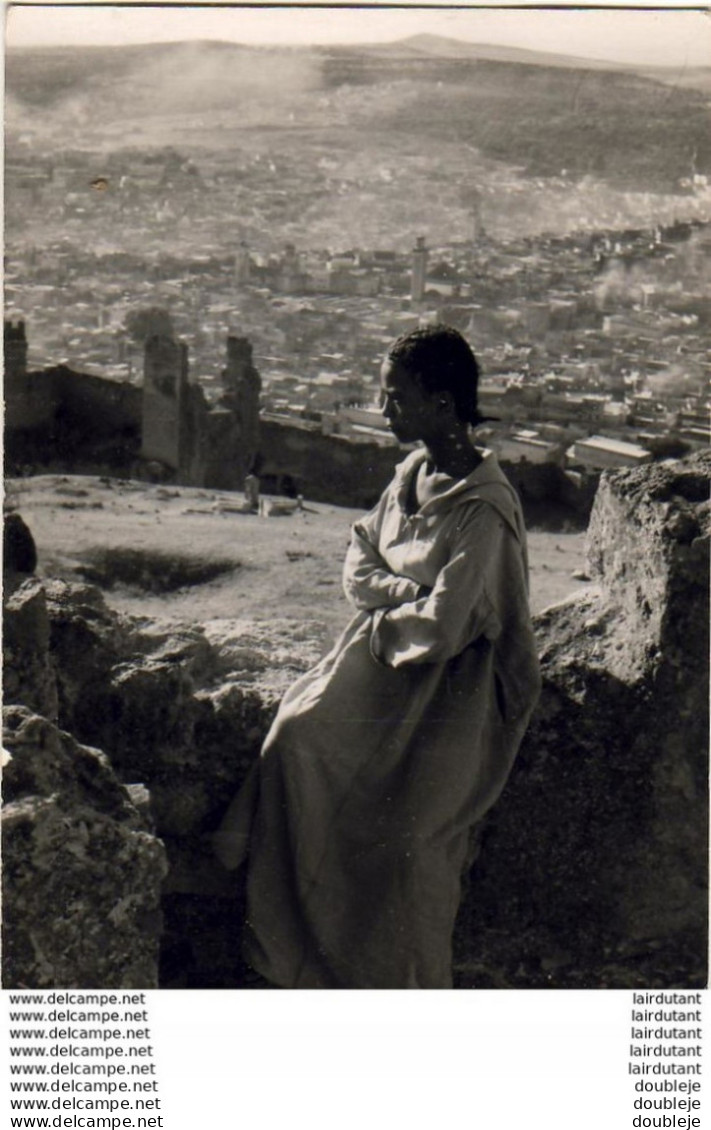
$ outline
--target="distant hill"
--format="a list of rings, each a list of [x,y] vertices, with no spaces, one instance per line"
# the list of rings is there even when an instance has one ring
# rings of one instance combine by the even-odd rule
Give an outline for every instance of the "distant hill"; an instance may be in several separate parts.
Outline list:
[[[476,59],[532,65],[574,68],[615,70],[621,68],[608,61],[594,60],[498,44],[480,44],[424,33],[386,44],[366,45],[355,49],[365,54],[399,56],[415,55],[445,58]]]
[[[496,44],[480,44],[427,34],[421,34],[387,44],[365,45],[356,49],[365,54],[395,57],[420,56],[516,63],[534,66],[555,67],[586,71],[597,70],[635,74],[659,82],[674,83],[681,86],[706,91],[711,90],[711,67],[669,67],[615,62],[610,60],[586,58]]]
[[[7,127],[10,144],[21,130],[29,130],[52,148],[76,143],[99,144],[104,130],[112,126],[112,144],[119,144],[120,125],[146,127],[146,144],[179,128],[180,116],[198,115],[205,145],[218,116],[220,130],[271,129],[322,131],[338,129],[339,144],[365,146],[369,137],[387,145],[388,137],[404,138],[434,154],[439,144],[458,144],[516,168],[525,177],[592,177],[625,191],[678,192],[679,180],[693,172],[711,174],[711,135],[708,96],[679,82],[670,85],[668,72],[634,73],[633,69],[513,48],[472,44],[426,35],[388,44],[363,47],[260,48],[213,41],[123,47],[8,49],[6,63]],[[694,82],[711,82],[710,68],[694,71]]]

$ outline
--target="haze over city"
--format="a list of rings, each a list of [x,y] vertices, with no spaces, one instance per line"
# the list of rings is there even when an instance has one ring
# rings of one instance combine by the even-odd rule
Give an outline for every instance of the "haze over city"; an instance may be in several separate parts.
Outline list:
[[[491,396],[526,458],[559,460],[585,395],[589,427],[648,447],[682,426],[679,443],[699,442],[708,288],[702,260],[711,203],[708,103],[711,20],[701,11],[403,8],[122,6],[17,4],[8,9],[6,77],[6,296],[8,316],[27,325],[29,365],[67,364],[134,387],[142,378],[141,309],[150,301],[189,350],[192,377],[212,406],[220,402],[225,334],[237,330],[250,339],[262,378],[261,411],[309,426],[384,442],[373,405],[377,359],[387,338],[428,317],[449,319],[476,338]],[[662,406],[631,402],[664,391]],[[643,359],[654,339],[654,372]]]

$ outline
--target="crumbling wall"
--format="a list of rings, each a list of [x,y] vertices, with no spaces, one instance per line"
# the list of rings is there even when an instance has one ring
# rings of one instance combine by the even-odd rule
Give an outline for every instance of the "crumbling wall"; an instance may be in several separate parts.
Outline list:
[[[12,383],[25,377],[27,370],[28,345],[24,320],[4,320],[4,371],[6,383]]]
[[[296,485],[299,493],[312,500],[356,508],[370,508],[375,503],[392,476],[395,465],[404,458],[404,451],[396,445],[383,446],[376,443],[356,442],[338,435],[329,435],[281,420],[261,419],[260,452],[261,473],[267,477],[267,491],[277,480],[288,476]],[[553,464],[503,463],[502,468],[519,493],[528,523],[559,528],[566,521],[578,528],[585,528],[590,514],[598,478],[589,478],[579,487],[575,486],[560,467]]]
[[[68,471],[116,474],[223,490],[243,490],[245,476],[253,468],[265,477],[266,493],[277,492],[286,478],[307,498],[344,506],[368,508],[375,503],[404,453],[395,445],[356,442],[286,422],[259,417],[260,376],[253,363],[252,346],[246,337],[227,336],[227,366],[222,372],[223,394],[217,405],[209,404],[199,383],[189,383],[187,347],[169,337],[154,336],[145,343],[144,387],[75,371],[63,365],[28,375],[23,360],[24,332],[7,323],[5,346],[13,366],[6,379],[6,454],[8,465],[18,473],[35,466],[52,466]],[[544,518],[559,526],[566,520],[582,526],[588,519],[595,484],[588,480],[583,488],[576,487],[555,465],[510,464],[503,468],[521,495],[528,522],[538,523]]]
[[[73,586],[55,586],[48,599],[52,621],[52,653],[60,671],[59,714],[63,724],[88,742],[105,750],[121,779],[144,782],[149,787],[156,830],[166,846],[170,868],[163,890],[164,929],[161,950],[161,983],[177,987],[226,987],[239,984],[244,973],[239,942],[241,923],[235,898],[234,876],[225,877],[212,855],[209,838],[258,753],[281,696],[297,675],[317,660],[320,650],[318,627],[277,620],[267,624],[244,621],[225,622],[207,631],[194,627],[154,624],[137,626],[106,610],[88,626]]]
[[[10,436],[14,433],[30,433],[40,430],[48,430],[52,425],[59,403],[59,399],[54,370],[45,372],[32,372],[15,375],[12,379],[6,374],[4,390],[5,408],[5,427]]]
[[[127,381],[115,381],[91,374],[81,373],[62,365],[52,371],[58,400],[66,424],[90,437],[103,438],[139,433],[141,422],[141,389]]]
[[[224,407],[209,407],[199,385],[190,385],[188,391],[186,414],[186,442],[183,450],[181,466],[173,477],[176,482],[218,490],[241,490],[244,484],[245,470],[249,457],[249,449],[244,446],[242,432],[238,416],[231,409]]]
[[[46,426],[51,420],[56,407],[56,398],[52,380],[40,373],[27,373],[28,346],[24,322],[4,321],[4,380],[5,428],[16,430],[30,430]]]
[[[252,362],[252,347],[247,339],[230,336],[227,340],[227,367],[223,372],[224,392],[217,406],[209,405],[200,385],[188,383],[188,364],[186,347],[170,338],[154,337],[146,341],[143,394],[143,425],[141,458],[145,464],[156,463],[165,469],[163,477],[185,484],[216,489],[241,490],[247,473],[254,461],[258,446],[260,377]]]
[[[240,439],[239,462],[239,487],[243,485],[244,477],[252,467],[259,447],[260,422],[259,417],[259,400],[261,389],[261,379],[258,371],[254,365],[252,345],[247,338],[230,335],[227,339],[227,366],[222,375],[224,388],[221,404],[233,412],[239,427]]]
[[[6,381],[5,395],[6,403],[5,431],[7,464],[19,470],[28,466],[60,466],[64,469],[80,471],[105,467],[127,472],[135,456],[141,429],[141,390],[128,382],[119,382],[76,371],[62,365],[41,371],[28,373],[12,382]]]
[[[343,506],[368,508],[374,504],[392,475],[395,466],[403,457],[403,453],[396,445],[384,447],[373,443],[354,443],[342,437],[324,435],[319,432],[272,420],[262,420],[260,443],[262,471],[277,477],[289,476],[305,498]]]
[[[507,477],[519,494],[527,523],[538,528],[559,529],[566,524],[576,529],[585,529],[588,524],[599,481],[599,474],[580,476],[577,482],[559,466],[552,463],[535,464],[523,462],[513,463],[502,461],[501,465]]]
[[[144,376],[142,410],[142,434],[141,457],[146,460],[160,462],[174,470],[179,470],[184,459],[187,423],[185,409],[188,384],[188,363],[186,346],[168,337],[155,335],[145,342]]]

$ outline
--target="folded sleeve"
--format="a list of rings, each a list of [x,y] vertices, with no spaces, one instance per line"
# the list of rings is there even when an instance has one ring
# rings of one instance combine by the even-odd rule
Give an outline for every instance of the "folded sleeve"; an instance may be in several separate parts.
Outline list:
[[[479,500],[466,509],[458,526],[449,558],[441,570],[430,593],[413,602],[397,608],[379,610],[374,613],[371,634],[371,650],[375,659],[389,666],[397,667],[405,664],[446,662],[483,635],[494,642],[501,632],[502,583],[502,578],[525,589],[525,568],[520,544],[514,531],[493,506]],[[511,593],[511,599],[516,600],[520,594]]]
[[[374,546],[367,522],[358,522],[353,525],[351,540],[344,566],[343,585],[346,596],[355,607],[362,610],[371,610],[396,607],[405,603],[415,601],[423,590],[415,581],[410,578],[392,573]]]

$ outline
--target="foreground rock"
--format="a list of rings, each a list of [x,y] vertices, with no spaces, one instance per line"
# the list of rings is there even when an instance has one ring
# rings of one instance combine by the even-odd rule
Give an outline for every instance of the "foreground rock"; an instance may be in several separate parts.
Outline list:
[[[157,986],[158,950],[161,933],[160,887],[167,868],[162,843],[146,828],[144,820],[102,753],[81,745],[50,722],[21,706],[8,706],[3,713],[6,760],[3,773],[3,987],[102,987],[149,988]]]
[[[7,703],[22,703],[48,718],[56,721],[58,709],[56,673],[49,654],[50,625],[45,590],[41,583],[32,579],[22,579],[14,589],[6,587],[3,611],[3,700]]]
[[[240,922],[233,882],[218,869],[207,840],[259,751],[279,699],[296,676],[319,657],[318,631],[298,622],[213,621],[207,629],[134,619],[109,610],[99,589],[82,583],[25,581],[5,606],[5,697],[53,720],[80,741],[103,751],[120,780],[148,786],[143,801],[167,854],[168,872],[162,885],[161,984],[219,986],[237,983],[243,974],[238,937]],[[6,905],[14,907],[6,921],[12,952],[17,948],[13,939],[34,934],[34,911],[30,898],[17,892],[13,875],[8,871]],[[9,804],[4,811],[8,834],[16,835],[18,814]],[[106,982],[124,975],[121,963],[110,974],[111,950],[104,963]],[[102,856],[111,883],[126,879]],[[63,811],[71,811],[77,797],[62,796]],[[154,926],[147,943],[155,945]],[[36,984],[36,970],[27,983]]]
[[[484,832],[482,849],[458,927],[462,985],[609,987],[705,985],[706,979],[707,870],[709,478],[711,458],[699,455],[687,461],[604,475],[588,529],[589,564],[598,591],[552,609],[537,618],[545,681],[542,698],[508,788]]]

